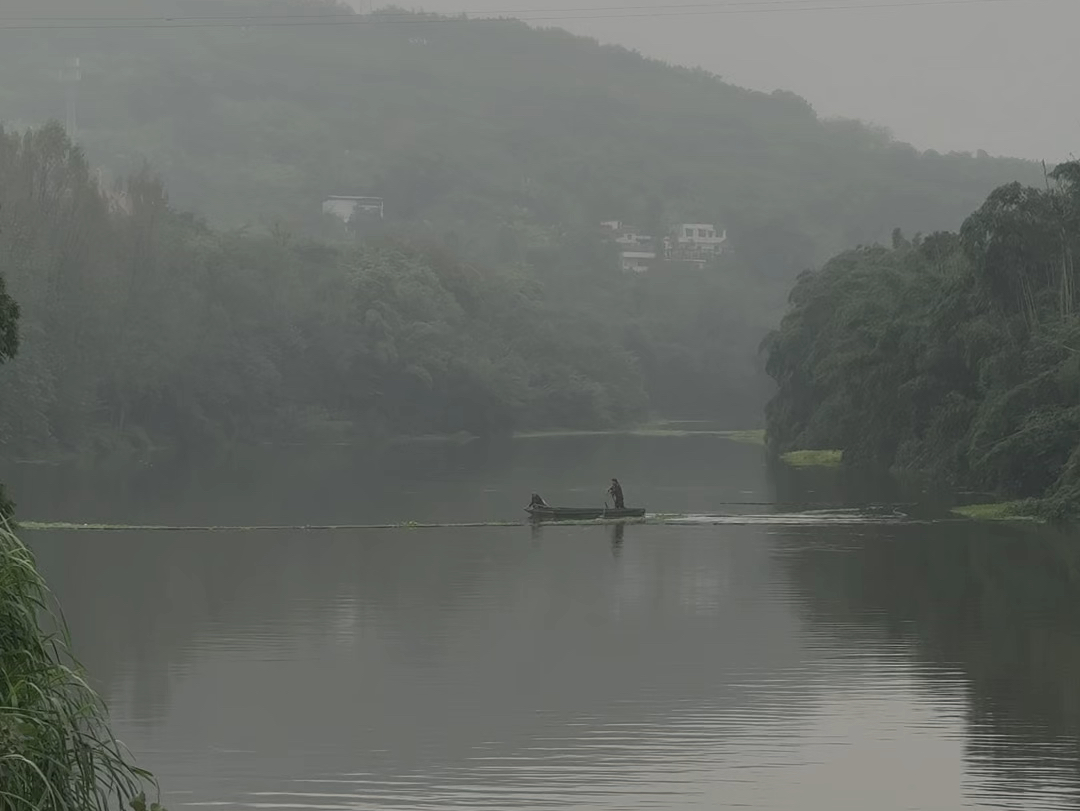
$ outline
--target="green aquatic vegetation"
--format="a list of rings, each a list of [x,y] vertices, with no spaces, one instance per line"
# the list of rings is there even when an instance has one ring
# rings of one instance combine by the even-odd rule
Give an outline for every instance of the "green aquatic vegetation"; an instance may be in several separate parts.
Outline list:
[[[781,455],[781,459],[787,464],[794,467],[839,467],[843,461],[843,450],[798,450],[788,452]]]
[[[1033,503],[1026,500],[966,505],[953,508],[953,513],[969,519],[980,521],[1036,521],[1041,520]]]
[[[80,666],[72,656],[66,630],[29,550],[5,524],[0,524],[0,809],[46,811],[106,811],[130,803],[134,811],[146,811],[145,788],[155,784],[151,775],[133,764],[128,754],[110,733],[105,705],[87,684]],[[161,811],[157,803],[150,805],[150,811]]]
[[[32,531],[97,532],[153,532],[216,533],[286,531],[321,532],[335,532],[368,530],[471,528],[525,526],[525,521],[485,521],[471,522],[425,523],[413,521],[373,524],[301,525],[218,525],[214,526],[184,525],[138,525],[27,521],[20,524],[20,529]]]
[[[107,525],[93,524],[81,524],[69,522],[49,522],[27,521],[20,521],[18,525],[18,529],[29,531],[56,530],[88,530],[90,529],[103,530],[111,528]]]
[[[59,522],[20,521],[18,525],[19,530],[34,531],[44,531],[48,530],[61,531],[126,531],[130,530],[151,531],[165,531],[190,529],[186,527],[174,527],[154,525],[135,525]],[[197,527],[193,529],[209,530],[214,529],[213,527]]]

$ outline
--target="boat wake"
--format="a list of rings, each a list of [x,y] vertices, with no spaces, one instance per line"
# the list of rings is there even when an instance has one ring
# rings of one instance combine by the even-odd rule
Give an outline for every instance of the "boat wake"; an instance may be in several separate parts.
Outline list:
[[[850,509],[848,510],[819,510],[756,514],[712,514],[669,516],[658,516],[648,523],[660,523],[668,525],[792,525],[850,525],[912,523],[919,523],[919,521],[896,509],[878,509],[868,510]]]
[[[610,518],[575,520],[520,521],[435,522],[427,523],[411,522],[371,524],[311,525],[269,525],[235,526],[86,524],[63,522],[22,522],[19,528],[32,531],[134,532],[258,532],[277,531],[310,532],[382,530],[415,530],[461,528],[503,528],[533,526],[581,526],[619,524],[669,525],[680,526],[747,525],[814,525],[906,523],[922,523],[900,511],[889,507],[872,509],[818,510],[752,514],[650,514],[636,518]]]

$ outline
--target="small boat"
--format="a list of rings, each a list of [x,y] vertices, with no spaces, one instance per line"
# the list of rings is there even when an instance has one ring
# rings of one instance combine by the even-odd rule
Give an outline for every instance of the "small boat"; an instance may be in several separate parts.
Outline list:
[[[536,520],[580,520],[641,518],[645,516],[645,508],[627,508],[619,509],[604,507],[560,507],[531,505],[524,509]]]

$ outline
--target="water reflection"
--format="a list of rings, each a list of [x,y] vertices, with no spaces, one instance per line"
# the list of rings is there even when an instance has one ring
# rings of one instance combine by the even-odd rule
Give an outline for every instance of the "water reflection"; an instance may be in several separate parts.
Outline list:
[[[750,520],[727,524],[563,526],[318,533],[32,534],[33,546],[67,613],[78,651],[111,703],[124,741],[160,774],[171,808],[217,804],[232,808],[406,809],[485,808],[753,808],[810,811],[1077,806],[1080,754],[1080,543],[1068,535],[945,524],[904,524],[883,509],[877,523],[836,511],[803,527],[749,504]],[[114,477],[39,472],[16,481],[16,496],[39,517],[136,522],[245,524],[520,518],[523,494],[539,490],[552,502],[582,503],[615,473],[650,510],[707,514],[732,501],[828,506],[898,502],[908,496],[848,488],[841,477],[802,471],[769,482],[759,449],[717,439],[598,438],[415,448],[366,462],[345,448],[319,458],[297,452],[271,464],[262,456],[220,467]]]
[[[800,590],[811,627],[862,644],[893,644],[920,663],[919,674],[936,687],[961,682],[965,689],[965,758],[969,766],[965,789],[976,800],[1044,808],[1075,808],[1080,787],[1080,541],[1076,534],[1045,529],[984,526],[956,523],[900,533],[886,528],[836,529],[827,537],[788,529],[776,552]]]
[[[918,809],[1009,804],[1052,809],[1072,804],[1076,785],[1074,670],[1059,667],[1075,644],[1073,579],[1058,557],[1040,558],[1025,541],[980,549],[987,539],[927,538],[925,527],[670,527],[614,526],[533,528],[330,535],[102,536],[92,547],[72,536],[40,536],[37,545],[70,614],[79,647],[104,685],[126,739],[176,792],[174,805],[224,804],[234,808],[623,808]],[[1039,664],[1017,654],[1043,638]],[[972,584],[985,576],[1006,607]],[[995,623],[1008,621],[1014,641]],[[999,646],[1014,658],[992,658]]]
[[[611,544],[613,556],[617,557],[621,551],[625,533],[625,524],[620,522],[613,525],[611,531]]]
[[[538,440],[478,440],[465,444],[414,442],[376,450],[350,447],[271,449],[241,449],[217,459],[189,460],[160,456],[149,465],[108,470],[65,466],[0,464],[0,474],[26,520],[102,523],[203,526],[327,525],[419,521],[446,522],[522,520],[530,492],[540,492],[552,504],[595,506],[602,504],[606,485],[614,475],[624,483],[628,503],[644,505],[650,512],[687,513],[738,510],[738,503],[771,501],[762,448],[707,435],[684,437],[585,436]]]
[[[528,543],[528,530],[332,537],[317,542],[302,536],[104,537],[90,556],[69,536],[42,537],[37,544],[72,615],[73,632],[96,674],[110,673],[106,688],[129,743],[148,756],[165,783],[193,793],[188,802],[327,807],[622,807],[629,801],[677,806],[714,789],[714,769],[766,769],[761,757],[797,762],[798,739],[781,731],[775,741],[760,736],[790,726],[812,707],[815,675],[802,665],[791,612],[783,601],[768,600],[768,557],[752,536],[719,546],[704,536],[668,529],[662,540],[625,547],[618,562],[609,555],[614,528],[546,527],[540,543]],[[123,570],[140,572],[135,588],[123,588]]]

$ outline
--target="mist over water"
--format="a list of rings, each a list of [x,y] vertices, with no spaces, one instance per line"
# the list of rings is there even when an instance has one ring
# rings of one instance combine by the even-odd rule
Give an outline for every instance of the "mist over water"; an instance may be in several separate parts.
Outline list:
[[[915,473],[1027,500],[1001,509],[1075,516],[1080,503],[1079,308],[1073,257],[1080,255],[1080,164],[1046,168],[1075,149],[1080,120],[1063,86],[1078,70],[1076,0],[770,0],[597,9],[428,4],[430,11],[522,16],[472,21],[392,9],[361,17],[322,0],[3,0],[0,34],[0,520],[15,516],[64,612],[89,680],[113,708],[113,731],[160,782],[167,809],[769,809],[815,811],[1080,807],[1080,547],[1075,530],[968,522],[949,511],[962,496],[924,483]],[[81,700],[33,624],[37,584],[20,541],[4,529],[0,566],[24,589],[1,603],[22,642],[0,656],[0,679],[28,699],[0,709],[0,744],[20,748],[21,794],[40,796],[34,757],[86,792],[66,742],[72,717],[51,712]],[[600,507],[615,475],[644,522],[536,525],[524,521],[532,492],[556,506]],[[835,469],[782,464],[784,450],[843,463]],[[35,711],[59,725],[31,729],[11,716]],[[767,424],[773,458],[745,430]]]
[[[1072,808],[1078,785],[1075,649],[1079,591],[1069,568],[1073,547],[1054,533],[942,521],[934,524],[528,527],[350,532],[122,533],[32,533],[32,544],[70,619],[78,651],[112,706],[118,734],[158,774],[171,807],[367,809],[384,808],[715,808],[830,809],[979,807]],[[657,511],[721,512],[720,502],[794,501],[861,506],[874,500],[827,472],[786,479],[767,470],[760,448],[715,438],[613,437],[512,441],[498,447],[434,445],[362,460],[342,449],[317,453],[321,465],[301,466],[302,454],[270,452],[257,459],[190,470],[184,483],[143,468],[99,517],[241,525],[279,521],[513,517],[533,488],[554,503],[592,504],[612,473],[621,477],[629,502]],[[83,505],[103,502],[100,479],[69,471],[66,488],[39,486],[59,471],[22,466],[11,474],[15,494],[37,519],[78,518]],[[899,497],[878,491],[879,504]]]

